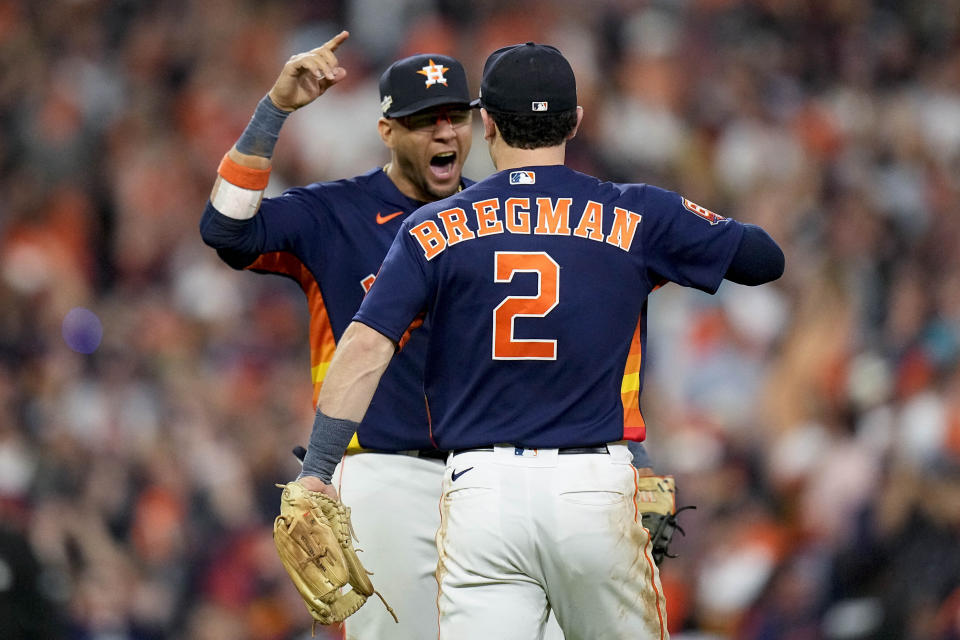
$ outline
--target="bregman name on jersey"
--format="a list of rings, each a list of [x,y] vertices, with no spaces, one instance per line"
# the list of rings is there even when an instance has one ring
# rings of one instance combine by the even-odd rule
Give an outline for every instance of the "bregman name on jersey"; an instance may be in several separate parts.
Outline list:
[[[589,199],[584,206],[574,206],[572,198],[537,197],[533,203],[529,197],[510,197],[501,202],[501,198],[491,198],[471,203],[470,211],[457,207],[444,210],[436,214],[438,220],[430,219],[411,227],[409,232],[419,243],[428,262],[450,246],[480,237],[506,233],[521,234],[573,236],[597,242],[603,242],[629,252],[642,216],[621,207],[606,208],[600,203]],[[571,226],[571,212],[579,215],[575,228]],[[611,220],[606,226],[611,230],[604,235],[604,221]]]

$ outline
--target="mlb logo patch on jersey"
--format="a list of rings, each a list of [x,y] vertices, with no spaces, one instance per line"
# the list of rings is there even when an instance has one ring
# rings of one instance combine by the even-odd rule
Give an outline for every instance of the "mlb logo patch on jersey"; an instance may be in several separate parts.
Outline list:
[[[683,206],[689,211],[704,219],[712,225],[713,225],[726,220],[726,218],[692,202],[685,198],[682,198]]]
[[[538,102],[534,101],[536,102],[532,102],[532,111],[537,112],[544,112],[548,111],[548,102],[544,101]]]
[[[509,183],[512,185],[528,185],[535,184],[535,172],[531,171],[512,171],[509,176]]]

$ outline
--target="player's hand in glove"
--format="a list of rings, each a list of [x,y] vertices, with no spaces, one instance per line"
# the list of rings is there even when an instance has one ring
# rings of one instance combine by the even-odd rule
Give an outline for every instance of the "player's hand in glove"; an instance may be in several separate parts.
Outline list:
[[[650,535],[653,558],[658,567],[665,557],[677,557],[669,553],[669,545],[675,530],[685,535],[684,531],[678,524],[677,515],[684,510],[697,508],[693,506],[686,506],[677,511],[675,504],[675,482],[673,476],[651,476],[638,477],[637,505],[642,517],[642,523]]]
[[[330,486],[326,492],[309,490],[305,485],[323,484],[319,479],[306,478],[278,486],[283,488],[280,512],[274,523],[274,541],[281,561],[304,601],[315,623],[326,625],[341,622],[359,609],[372,594],[384,599],[374,588],[353,547],[353,536],[349,510],[338,500],[327,494],[336,492]],[[396,621],[395,612],[383,601],[388,610]],[[349,584],[351,588],[342,592],[341,588]]]

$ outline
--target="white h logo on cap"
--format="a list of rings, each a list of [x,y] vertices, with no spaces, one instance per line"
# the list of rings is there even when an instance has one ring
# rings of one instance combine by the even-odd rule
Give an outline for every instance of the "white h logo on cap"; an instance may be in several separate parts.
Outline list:
[[[450,68],[435,64],[431,58],[429,64],[421,68],[422,69],[416,72],[427,77],[425,84],[427,88],[438,83],[447,86],[447,81],[443,74]]]

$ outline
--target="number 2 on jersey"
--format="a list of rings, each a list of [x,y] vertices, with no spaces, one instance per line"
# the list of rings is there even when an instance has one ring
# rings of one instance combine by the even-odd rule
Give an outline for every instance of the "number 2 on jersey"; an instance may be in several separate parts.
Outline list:
[[[545,339],[518,339],[514,337],[514,322],[517,317],[544,317],[557,306],[559,298],[559,280],[560,266],[545,252],[511,252],[495,252],[495,283],[510,283],[517,272],[531,272],[537,274],[538,292],[537,296],[507,296],[493,311],[493,333],[492,356],[493,360],[556,360],[557,341]]]

